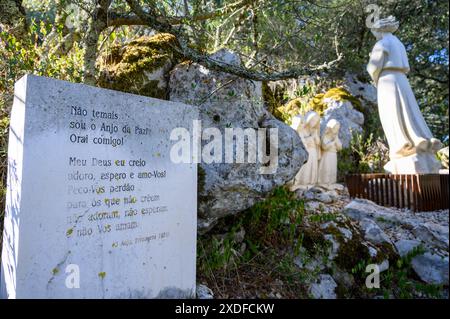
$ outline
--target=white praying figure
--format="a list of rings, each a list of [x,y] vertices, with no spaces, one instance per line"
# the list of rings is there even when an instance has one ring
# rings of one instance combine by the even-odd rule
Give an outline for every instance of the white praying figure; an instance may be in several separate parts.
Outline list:
[[[340,123],[334,119],[330,119],[327,123],[322,136],[321,141],[321,145],[322,153],[319,166],[318,175],[318,185],[328,189],[338,188],[336,187],[337,175],[337,152],[342,149],[342,144],[338,136],[340,127]]]
[[[295,177],[291,189],[293,191],[300,188],[308,188],[317,184],[318,178],[318,165],[320,157],[320,117],[317,112],[311,111],[306,114],[303,125],[302,123],[296,128],[308,153],[308,160],[301,168]]]

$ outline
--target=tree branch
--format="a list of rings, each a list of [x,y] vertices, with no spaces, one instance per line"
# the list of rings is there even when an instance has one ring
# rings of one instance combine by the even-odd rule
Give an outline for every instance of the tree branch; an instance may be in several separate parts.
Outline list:
[[[302,75],[309,74],[329,69],[339,62],[342,58],[342,54],[339,54],[336,59],[318,66],[314,66],[297,68],[292,68],[288,70],[269,73],[252,71],[241,66],[237,66],[213,59],[203,53],[191,48],[186,42],[181,32],[172,27],[169,23],[156,18],[157,16],[155,8],[149,6],[146,13],[136,0],[126,0],[132,11],[148,25],[158,32],[163,32],[170,33],[176,36],[178,45],[173,48],[186,58],[202,65],[209,69],[229,73],[244,78],[260,81],[273,81],[291,78],[296,78]]]
[[[198,22],[220,17],[227,14],[231,11],[237,10],[243,7],[248,5],[252,0],[240,0],[236,2],[213,11],[194,15],[174,16],[160,17],[162,16],[156,16],[156,19],[161,22],[166,22],[172,25],[179,25],[184,23],[187,21],[191,21]],[[108,15],[108,26],[135,25],[147,25],[146,20],[137,15],[133,14],[126,14],[114,12],[110,12]]]
[[[413,72],[413,74],[423,79],[427,80],[431,80],[441,84],[447,84],[448,82],[448,78],[447,80],[441,79],[428,75],[421,73],[416,69],[414,69]]]
[[[109,12],[108,15],[108,20],[107,25],[108,27],[112,26],[133,25],[144,25],[145,23],[142,19],[135,15],[131,14],[126,14],[113,12]]]

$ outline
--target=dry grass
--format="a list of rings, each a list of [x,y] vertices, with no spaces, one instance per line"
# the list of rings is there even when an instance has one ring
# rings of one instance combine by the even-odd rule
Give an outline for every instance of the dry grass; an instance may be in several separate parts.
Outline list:
[[[308,298],[306,280],[309,275],[306,271],[298,268],[294,263],[294,259],[297,243],[301,242],[301,232],[300,227],[303,215],[303,202],[295,198],[292,193],[283,188],[277,188],[266,201],[259,203],[244,213],[223,219],[210,233],[199,237],[198,244],[197,281],[206,285],[213,290],[216,298]]]
[[[296,267],[288,253],[283,251],[283,247],[267,247],[249,260],[241,263],[234,263],[225,268],[206,271],[199,271],[197,281],[204,284],[213,290],[215,298],[229,298],[233,299],[248,298],[289,298],[293,299],[304,298],[308,298],[307,288],[305,284],[305,274]]]

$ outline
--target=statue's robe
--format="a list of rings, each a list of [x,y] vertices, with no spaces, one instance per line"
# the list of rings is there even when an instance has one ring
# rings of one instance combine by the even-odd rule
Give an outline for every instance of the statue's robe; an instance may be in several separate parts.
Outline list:
[[[421,113],[417,102],[406,76],[410,69],[405,48],[398,38],[390,33],[386,33],[381,40],[376,43],[370,55],[370,59],[367,69],[375,84],[378,90],[378,107],[380,119],[389,145],[391,160],[413,154],[419,151],[438,151],[435,148],[440,146],[439,141],[433,138],[432,134],[425,121]]]
[[[342,149],[342,145],[336,133],[334,136],[330,134],[325,134],[322,138],[322,147],[321,158],[319,163],[318,178],[318,184],[326,186],[327,185],[334,185],[337,181],[337,152]]]

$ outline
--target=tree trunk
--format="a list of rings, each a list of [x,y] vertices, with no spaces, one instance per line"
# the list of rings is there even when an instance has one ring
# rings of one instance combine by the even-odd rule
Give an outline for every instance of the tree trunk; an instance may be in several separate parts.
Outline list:
[[[96,85],[96,70],[95,65],[97,57],[97,52],[98,40],[102,31],[107,27],[107,21],[108,17],[107,14],[109,6],[110,6],[111,0],[99,0],[91,16],[89,21],[89,25],[86,37],[85,44],[84,67],[84,83],[91,85]]]

